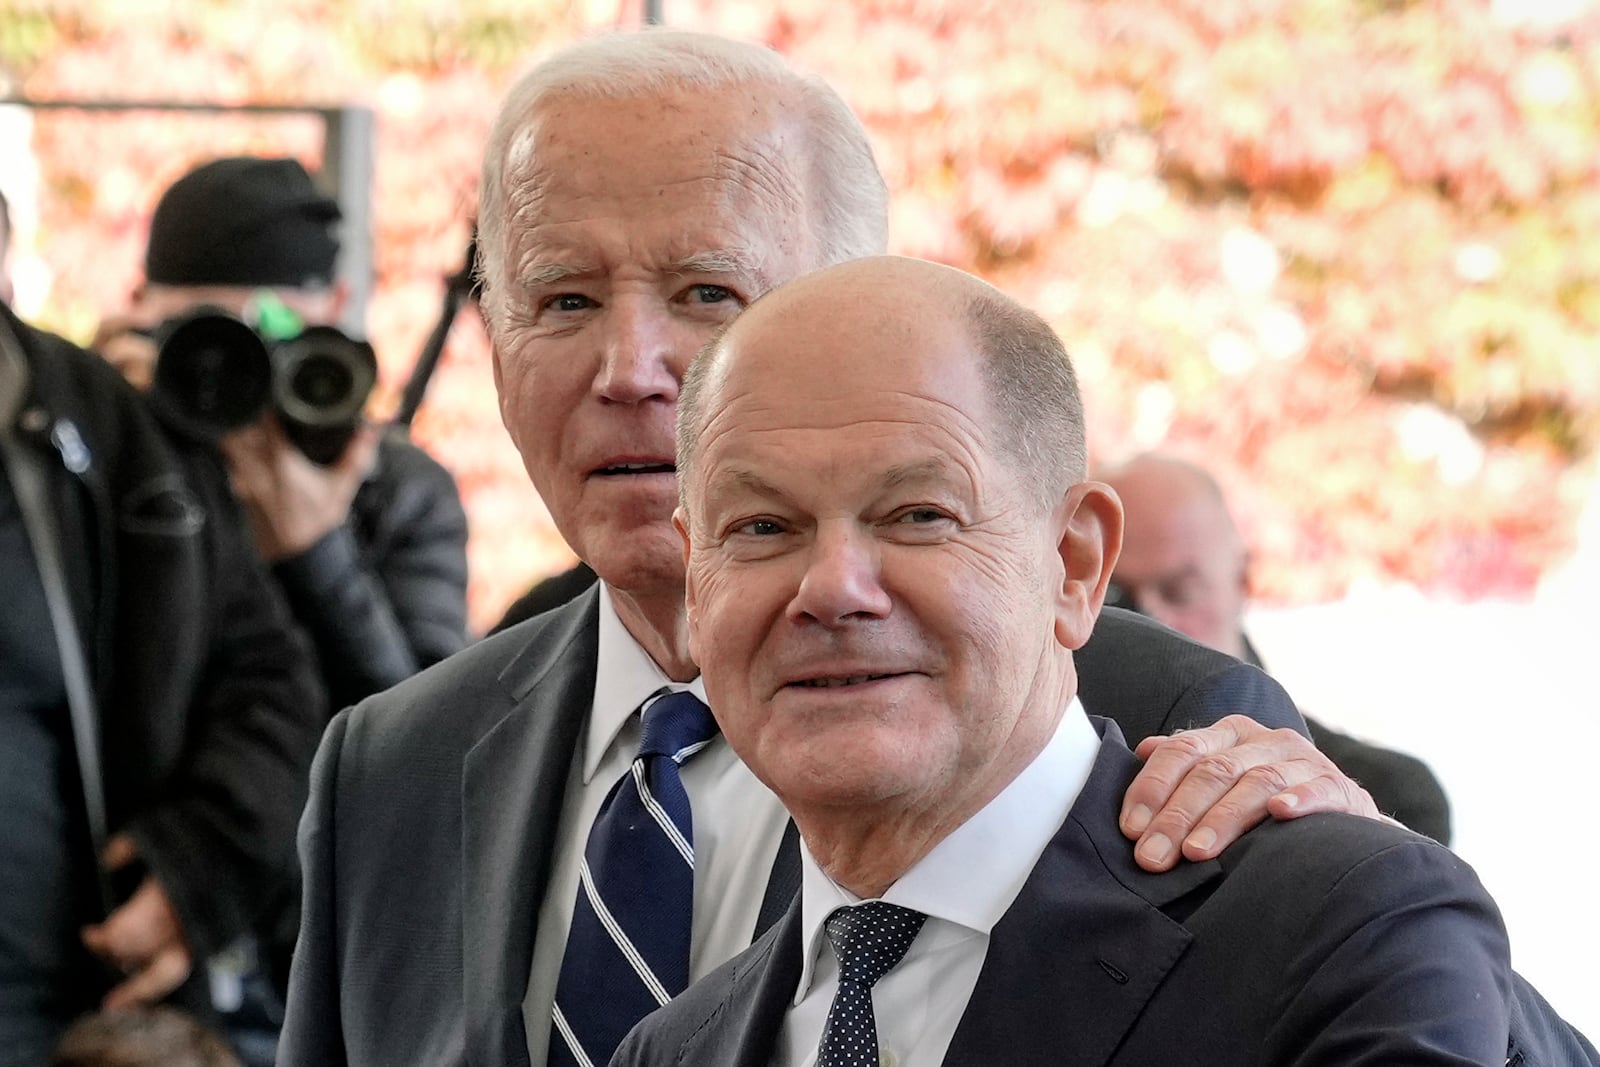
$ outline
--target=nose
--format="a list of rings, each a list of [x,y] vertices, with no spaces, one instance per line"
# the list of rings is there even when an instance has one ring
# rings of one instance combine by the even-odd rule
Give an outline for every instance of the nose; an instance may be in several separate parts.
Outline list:
[[[693,350],[692,344],[683,338],[667,309],[645,294],[618,294],[607,309],[601,366],[595,380],[595,391],[602,399],[621,404],[636,404],[653,399],[676,401],[682,375]]]
[[[831,528],[825,525],[820,527],[807,557],[805,570],[790,606],[790,618],[797,620],[811,620],[832,628],[848,623],[886,617],[892,608],[892,600],[882,581],[880,553],[870,536],[858,530]]]

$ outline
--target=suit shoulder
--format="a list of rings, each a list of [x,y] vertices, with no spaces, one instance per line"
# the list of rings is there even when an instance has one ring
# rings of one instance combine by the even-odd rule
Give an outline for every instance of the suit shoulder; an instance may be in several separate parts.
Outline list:
[[[1115,719],[1131,747],[1147,736],[1209,725],[1230,714],[1244,714],[1267,726],[1305,732],[1305,726],[1288,694],[1265,673],[1232,657],[1191,640],[1151,620],[1124,610],[1105,608],[1099,617],[1089,641],[1073,655],[1079,677],[1079,694],[1088,713]]]
[[[1295,896],[1314,912],[1320,900],[1353,893],[1377,904],[1424,903],[1447,898],[1477,902],[1498,919],[1498,913],[1472,867],[1437,842],[1392,823],[1340,813],[1324,813],[1282,822],[1268,822],[1247,834],[1218,857],[1229,877],[1243,878],[1282,889],[1286,871],[1294,871]]]
[[[566,656],[591,657],[593,612],[583,603],[575,603],[560,611],[543,616],[474,643],[342,713],[344,749],[358,748],[369,758],[393,758],[403,762],[433,752],[461,754],[516,707]],[[586,666],[592,686],[593,665]]]

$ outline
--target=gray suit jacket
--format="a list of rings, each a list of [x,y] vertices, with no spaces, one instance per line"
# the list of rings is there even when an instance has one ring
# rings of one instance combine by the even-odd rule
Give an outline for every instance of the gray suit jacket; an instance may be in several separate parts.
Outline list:
[[[1138,765],[1114,728],[1097,719],[1105,737],[1090,780],[1011,908],[995,927],[984,966],[944,1062],[951,1067],[1141,1064],[1233,1065],[1504,1064],[1512,978],[1507,940],[1497,910],[1471,870],[1442,846],[1388,824],[1338,814],[1262,825],[1215,860],[1157,876],[1140,871],[1115,823],[1120,800]],[[765,1067],[798,983],[802,963],[798,905],[750,948],[639,1025],[619,1049],[612,1067]]]
[[[528,1062],[522,1014],[537,918],[548,877],[566,782],[592,699],[597,655],[597,594],[591,590],[570,604],[494,635],[335,718],[318,752],[300,838],[305,883],[304,912],[279,1056],[280,1067],[421,1064],[524,1065]],[[1120,727],[1132,738],[1208,723],[1237,711],[1272,725],[1305,729],[1286,693],[1264,674],[1127,612],[1107,611],[1078,660],[1084,704],[1116,712]]]

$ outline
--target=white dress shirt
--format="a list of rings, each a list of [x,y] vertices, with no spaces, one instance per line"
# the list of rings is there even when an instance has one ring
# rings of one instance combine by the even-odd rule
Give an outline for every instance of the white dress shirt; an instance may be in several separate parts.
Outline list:
[[[1050,840],[1055,836],[1087,780],[1101,743],[1075,697],[1045,748],[999,795],[942,841],[882,894],[881,900],[925,913],[928,918],[902,961],[874,986],[872,993],[882,1067],[936,1067],[941,1064],[979,978],[993,927],[1014,901]],[[823,929],[825,919],[837,907],[859,902],[859,898],[832,881],[802,846],[802,924],[803,970],[792,1007],[785,1019],[773,1058],[774,1067],[813,1067],[829,1009],[838,986],[838,961]]]
[[[632,763],[639,745],[640,727],[636,712],[644,701],[663,686],[705,697],[702,681],[673,683],[624,627],[614,608],[607,586],[600,584],[598,665],[594,701],[563,800],[552,874],[538,916],[528,989],[522,1008],[533,1067],[546,1064],[553,1000],[579,885],[579,865],[591,826],[606,796]],[[743,765],[720,735],[683,765],[682,779],[692,807],[695,862],[694,911],[691,934],[690,980],[694,981],[748,947],[788,816],[776,797]]]

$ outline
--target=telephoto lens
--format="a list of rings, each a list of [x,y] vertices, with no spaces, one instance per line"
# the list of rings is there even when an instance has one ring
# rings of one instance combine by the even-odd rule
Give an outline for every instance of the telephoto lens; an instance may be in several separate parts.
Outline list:
[[[255,421],[266,410],[273,393],[273,360],[260,336],[243,322],[221,310],[207,307],[164,323],[153,333],[159,349],[149,397],[160,416],[181,435],[211,444],[229,432]]]
[[[353,339],[333,327],[311,326],[295,337],[277,343],[273,348],[273,403],[287,436],[309,459],[326,466],[338,461],[361,424],[364,409],[377,378],[377,361],[369,343]]]

